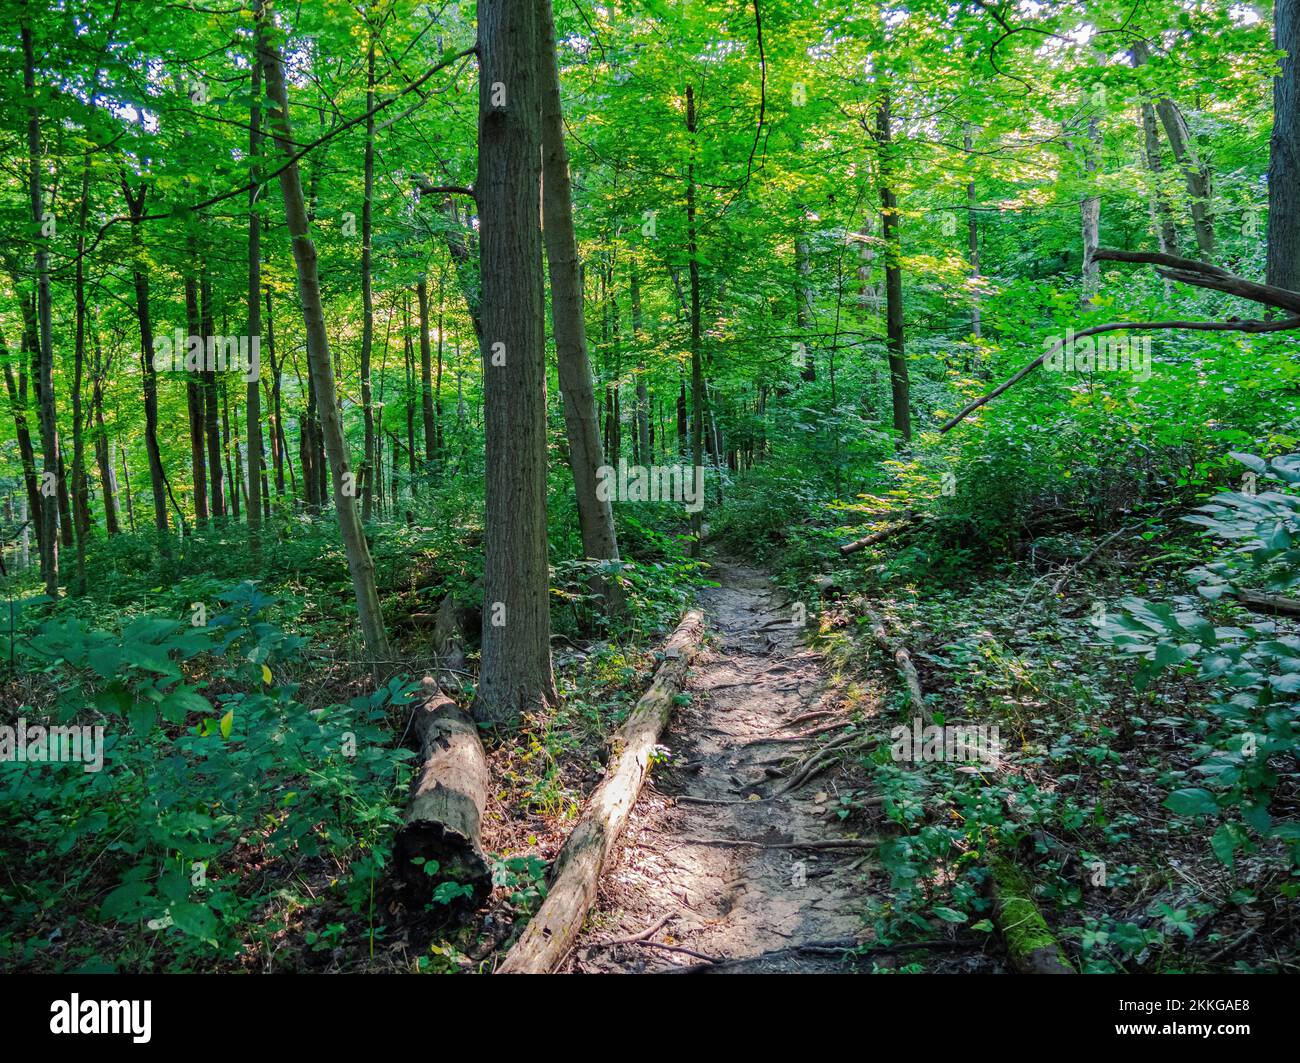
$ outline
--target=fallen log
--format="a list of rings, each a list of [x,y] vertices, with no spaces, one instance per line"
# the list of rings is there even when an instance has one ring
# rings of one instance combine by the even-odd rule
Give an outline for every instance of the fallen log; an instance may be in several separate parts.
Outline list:
[[[918,524],[920,520],[919,514],[904,514],[901,519],[877,531],[857,540],[839,546],[839,552],[841,556],[849,556],[866,548],[884,541]]]
[[[928,726],[933,722],[932,714],[925,703],[918,673],[907,648],[890,637],[883,621],[873,610],[867,609],[865,613],[869,623],[873,639],[882,650],[892,656],[906,682],[912,704],[924,724]]]
[[[1273,615],[1300,616],[1300,600],[1284,596],[1250,589],[1243,589],[1235,592],[1235,599],[1248,610]]]
[[[491,874],[481,843],[481,817],[491,782],[486,757],[473,719],[452,700],[444,695],[430,676],[424,680],[426,696],[415,712],[414,726],[423,750],[424,763],[415,780],[404,823],[395,840],[394,855],[395,869],[405,883],[420,893],[430,892],[438,881],[455,881],[471,890],[458,907],[479,908],[491,892]]]
[[[490,785],[490,773],[476,724],[439,686],[449,677],[440,674],[422,679],[422,697],[416,706],[412,721],[425,760],[413,782],[411,799],[394,845],[395,873],[419,896],[426,895],[440,881],[455,881],[470,891],[452,904],[459,911],[474,910],[487,900],[492,888],[492,877],[481,842],[481,820]],[[453,598],[447,594],[439,608],[434,635],[435,649],[441,665],[454,671],[464,667],[464,657]]]
[[[555,861],[545,901],[500,966],[497,973],[548,973],[558,967],[570,950],[595,899],[600,874],[629,817],[649,769],[650,757],[669,719],[689,665],[700,643],[703,616],[697,609],[688,612],[669,639],[651,685],[613,737],[613,750],[604,778],[590,796],[574,828]]]
[[[1018,867],[1007,859],[994,856],[989,859],[989,887],[994,909],[994,921],[1004,942],[1012,965],[1017,972],[1027,974],[1072,974],[1076,973],[1034,902],[1028,881]]]

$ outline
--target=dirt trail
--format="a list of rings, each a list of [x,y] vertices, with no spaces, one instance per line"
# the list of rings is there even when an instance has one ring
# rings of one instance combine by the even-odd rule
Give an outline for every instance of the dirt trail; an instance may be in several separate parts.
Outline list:
[[[748,972],[806,972],[840,970],[840,952],[790,951],[795,946],[856,937],[861,932],[868,851],[738,847],[702,843],[693,839],[733,839],[773,845],[850,838],[834,811],[843,788],[835,767],[785,796],[763,801],[785,782],[768,771],[788,756],[802,757],[836,735],[822,735],[796,743],[759,743],[760,739],[794,735],[845,720],[828,691],[823,659],[801,646],[789,604],[761,571],[717,561],[712,575],[720,585],[702,595],[708,621],[721,643],[698,659],[690,679],[691,703],[678,709],[664,742],[671,754],[670,764],[657,767],[602,878],[599,898],[567,967],[577,971],[636,972],[697,964],[697,957],[641,944],[602,944],[641,933],[669,918],[649,939],[712,957],[762,959],[725,969]],[[800,723],[797,718],[818,710],[837,713]]]

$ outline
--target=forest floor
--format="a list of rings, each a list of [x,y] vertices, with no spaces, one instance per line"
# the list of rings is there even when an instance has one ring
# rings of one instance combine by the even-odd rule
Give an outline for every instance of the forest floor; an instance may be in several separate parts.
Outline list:
[[[739,563],[717,561],[711,573],[718,584],[701,595],[714,640],[696,662],[689,680],[690,703],[678,710],[665,737],[667,764],[655,770],[634,811],[624,838],[601,879],[598,902],[566,967],[577,972],[637,972],[729,960],[724,969],[751,972],[809,972],[839,969],[845,946],[860,939],[868,873],[863,840],[836,817],[843,772],[855,770],[849,760],[782,794],[787,777],[777,766],[804,762],[851,721],[823,658],[803,645],[788,602],[763,572]],[[856,706],[853,711],[874,715],[879,706]]]

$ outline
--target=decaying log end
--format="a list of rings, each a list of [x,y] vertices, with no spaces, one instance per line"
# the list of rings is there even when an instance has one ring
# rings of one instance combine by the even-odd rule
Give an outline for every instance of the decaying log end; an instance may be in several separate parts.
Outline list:
[[[394,865],[399,878],[418,896],[430,893],[438,882],[455,881],[473,892],[452,902],[454,908],[471,910],[485,903],[492,889],[492,876],[480,839],[482,810],[485,804],[490,780],[486,758],[474,721],[455,702],[441,694],[435,682],[425,681],[426,699],[417,709],[413,724],[421,742],[425,760],[413,783],[412,796],[394,845]]]

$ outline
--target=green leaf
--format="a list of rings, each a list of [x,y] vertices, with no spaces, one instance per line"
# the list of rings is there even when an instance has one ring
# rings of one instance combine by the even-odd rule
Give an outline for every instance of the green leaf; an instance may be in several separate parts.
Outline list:
[[[1211,793],[1203,788],[1188,788],[1175,791],[1166,798],[1164,806],[1179,815],[1185,816],[1206,815],[1216,815],[1219,809]]]

